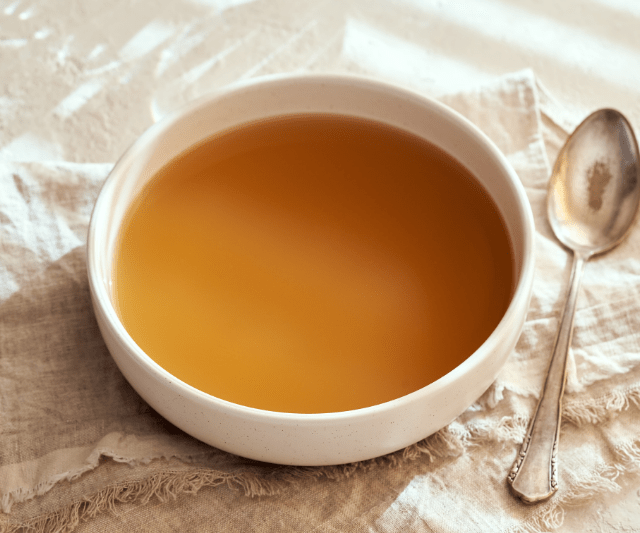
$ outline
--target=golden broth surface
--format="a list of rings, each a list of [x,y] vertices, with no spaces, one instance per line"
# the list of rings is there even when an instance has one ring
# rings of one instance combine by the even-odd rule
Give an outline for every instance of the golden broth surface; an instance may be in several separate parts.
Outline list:
[[[216,397],[247,406],[274,411],[302,413],[338,412],[379,404],[420,389],[457,367],[485,341],[505,313],[512,292],[513,258],[505,227],[492,200],[466,168],[427,142],[392,127],[361,119],[332,115],[300,115],[248,124],[211,138],[167,164],[144,189],[125,216],[116,248],[113,282],[117,312],[131,337],[152,359],[181,380]]]

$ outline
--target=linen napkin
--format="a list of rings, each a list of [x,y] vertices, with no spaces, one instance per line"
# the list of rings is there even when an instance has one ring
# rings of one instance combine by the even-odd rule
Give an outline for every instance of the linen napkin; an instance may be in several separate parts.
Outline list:
[[[531,305],[521,339],[494,383],[478,401],[446,428],[414,445],[387,456],[355,464],[313,468],[289,467],[254,462],[214,449],[186,435],[155,413],[124,380],[103,344],[92,313],[86,272],[85,241],[91,208],[112,164],[0,161],[0,531],[173,531],[177,530],[282,531],[459,531],[528,532],[549,531],[561,526],[566,511],[617,491],[640,467],[640,227],[613,252],[589,262],[584,275],[575,322],[559,454],[560,491],[546,503],[527,507],[511,496],[505,480],[522,441],[546,371],[568,282],[571,258],[554,237],[545,217],[545,194],[551,164],[568,133],[582,117],[569,116],[541,86],[529,70],[496,79],[486,86],[441,99],[479,126],[508,157],[526,188],[536,221],[536,274]]]

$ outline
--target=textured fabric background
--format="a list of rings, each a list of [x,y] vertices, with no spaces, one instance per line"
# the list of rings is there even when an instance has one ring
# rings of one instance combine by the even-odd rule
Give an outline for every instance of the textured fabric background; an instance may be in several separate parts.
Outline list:
[[[85,235],[93,202],[112,165],[51,162],[26,163],[0,162],[0,531],[17,531],[28,525],[36,530],[119,531],[232,530],[245,531],[548,531],[562,523],[563,510],[615,491],[640,470],[640,232],[637,228],[619,248],[588,263],[578,305],[560,445],[560,492],[547,503],[527,508],[512,497],[505,482],[537,398],[554,339],[570,269],[569,256],[553,236],[545,218],[545,196],[550,164],[575,121],[539,84],[530,70],[499,78],[475,90],[442,98],[484,130],[508,157],[525,186],[536,218],[536,277],[531,307],[519,345],[490,389],[458,419],[432,437],[389,456],[357,464],[322,468],[295,468],[258,463],[224,453],[192,439],[162,419],[142,401],[122,377],[103,344],[92,313],[86,274]]]

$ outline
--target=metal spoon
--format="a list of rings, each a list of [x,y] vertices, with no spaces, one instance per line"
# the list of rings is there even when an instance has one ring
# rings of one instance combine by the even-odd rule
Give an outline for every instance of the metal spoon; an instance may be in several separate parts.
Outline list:
[[[581,275],[586,261],[594,255],[610,250],[625,237],[635,217],[640,199],[640,170],[638,145],[629,122],[618,111],[603,109],[593,113],[583,121],[569,138],[559,154],[550,179],[547,200],[547,213],[550,224],[559,241],[574,252],[570,285],[555,345],[540,399],[521,448],[508,479],[514,493],[526,503],[536,503],[548,499],[558,489],[557,455],[563,395],[566,378],[566,359],[572,336],[573,320]]]

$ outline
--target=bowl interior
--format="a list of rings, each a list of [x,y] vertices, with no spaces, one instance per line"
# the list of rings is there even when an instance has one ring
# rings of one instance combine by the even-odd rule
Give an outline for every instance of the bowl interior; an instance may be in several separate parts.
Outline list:
[[[522,306],[522,299],[527,299],[524,276],[526,264],[531,265],[531,223],[517,178],[503,156],[476,127],[444,106],[404,90],[363,79],[337,76],[277,78],[237,86],[231,90],[199,100],[151,127],[119,161],[100,194],[93,216],[90,262],[97,279],[96,296],[108,319],[127,342],[133,343],[126,333],[115,311],[111,291],[113,259],[119,230],[128,207],[147,182],[169,161],[194,145],[216,133],[238,125],[270,117],[303,113],[325,113],[342,114],[379,121],[405,130],[421,137],[447,152],[471,171],[491,195],[505,222],[513,249],[515,289],[509,313],[514,305]]]

